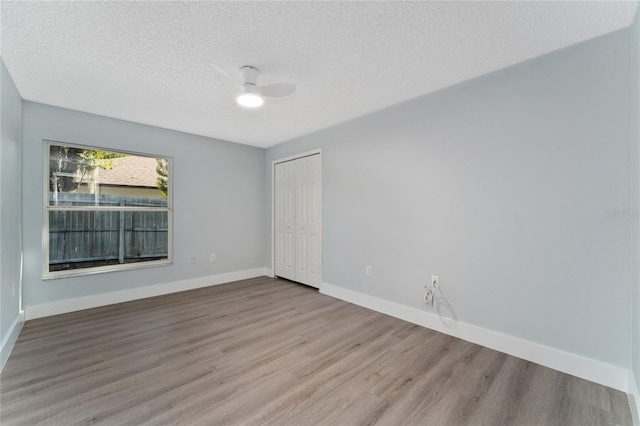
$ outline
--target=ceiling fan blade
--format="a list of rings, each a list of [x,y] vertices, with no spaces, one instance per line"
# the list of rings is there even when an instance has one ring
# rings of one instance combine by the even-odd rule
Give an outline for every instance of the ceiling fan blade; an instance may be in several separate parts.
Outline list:
[[[223,76],[227,78],[233,82],[238,85],[243,85],[240,81],[233,77],[226,71],[220,67],[214,64],[211,64],[211,65],[217,73],[218,74]]]
[[[282,97],[287,96],[295,92],[296,88],[295,84],[289,83],[275,83],[267,85],[258,87],[257,90],[261,95],[268,97]]]

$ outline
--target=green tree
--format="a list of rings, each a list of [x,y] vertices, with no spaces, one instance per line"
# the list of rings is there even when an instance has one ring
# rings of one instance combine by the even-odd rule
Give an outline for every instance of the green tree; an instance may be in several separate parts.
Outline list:
[[[157,164],[156,171],[158,175],[156,183],[157,188],[160,190],[164,199],[168,199],[168,160],[165,158],[156,158]]]
[[[58,145],[50,145],[50,190],[54,191],[54,184],[59,192],[67,192],[75,190],[83,183],[87,175],[97,168],[110,170],[117,166],[117,164],[114,159],[126,157],[126,154],[106,151],[85,149]]]

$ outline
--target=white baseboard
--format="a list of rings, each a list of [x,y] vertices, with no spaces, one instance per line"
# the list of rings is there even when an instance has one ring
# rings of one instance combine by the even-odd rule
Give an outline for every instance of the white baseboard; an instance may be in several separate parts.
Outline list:
[[[628,391],[627,389],[628,400],[632,416],[634,426],[640,426],[640,390],[634,376],[633,372],[630,370],[628,373]]]
[[[265,268],[252,269],[174,282],[166,283],[99,294],[63,300],[42,304],[25,306],[26,320],[34,319],[103,306],[172,293],[247,279],[265,275]]]
[[[329,284],[323,283],[320,289],[321,293],[361,306],[422,326],[526,360],[628,393],[629,385],[628,370],[623,368],[543,345],[459,321],[449,320],[443,321],[438,315],[413,308]]]
[[[0,372],[3,369],[16,342],[18,338],[24,322],[24,310],[17,315],[10,328],[8,333],[2,341],[0,347]]]
[[[274,272],[272,268],[265,268],[265,275],[269,277],[275,277],[275,276]]]

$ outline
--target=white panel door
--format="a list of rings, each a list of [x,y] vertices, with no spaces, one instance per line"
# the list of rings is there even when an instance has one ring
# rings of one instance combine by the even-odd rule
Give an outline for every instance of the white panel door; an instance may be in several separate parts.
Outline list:
[[[275,168],[274,185],[275,198],[274,203],[274,257],[275,275],[319,288],[321,282],[322,252],[322,185],[321,158],[318,154],[276,164]]]
[[[322,212],[321,197],[322,192],[321,181],[321,168],[320,155],[315,155],[295,160],[297,166],[296,193],[296,281],[319,288],[321,281],[321,253],[322,249],[321,236],[321,216]]]
[[[292,161],[276,164],[275,169],[275,198],[274,202],[275,206],[274,212],[275,226],[275,275],[285,278],[295,280],[295,205],[296,201],[295,197],[296,181],[296,165]]]

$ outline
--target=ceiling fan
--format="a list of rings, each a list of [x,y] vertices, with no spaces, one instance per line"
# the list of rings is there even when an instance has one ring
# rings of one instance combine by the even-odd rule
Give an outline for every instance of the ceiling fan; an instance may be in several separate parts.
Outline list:
[[[240,86],[242,91],[238,96],[236,100],[238,104],[246,107],[253,108],[260,107],[264,102],[264,97],[273,97],[275,98],[288,96],[295,92],[296,88],[295,84],[289,83],[275,83],[262,86],[258,86],[257,82],[259,71],[256,67],[250,66],[244,66],[239,69],[243,81],[238,81],[220,67],[213,65],[219,72]]]

